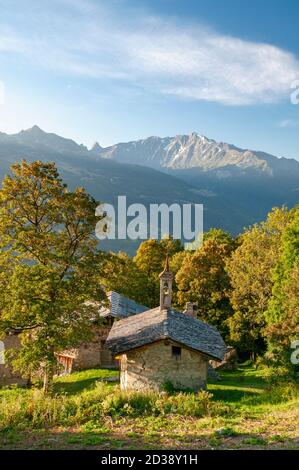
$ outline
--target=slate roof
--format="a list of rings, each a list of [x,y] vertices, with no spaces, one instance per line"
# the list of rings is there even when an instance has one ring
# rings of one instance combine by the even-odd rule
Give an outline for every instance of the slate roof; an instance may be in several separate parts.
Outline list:
[[[110,305],[109,307],[104,307],[100,308],[99,312],[101,317],[106,317],[111,316],[117,318],[125,318],[148,310],[148,307],[141,305],[130,299],[114,291],[109,291],[107,295]]]
[[[178,311],[171,309],[160,310],[160,307],[138,314],[115,322],[107,338],[106,345],[111,351],[115,355],[155,342],[162,339],[170,339],[194,350],[201,352],[214,359],[222,361],[226,350],[225,344],[220,334],[217,329],[197,319],[188,316]]]

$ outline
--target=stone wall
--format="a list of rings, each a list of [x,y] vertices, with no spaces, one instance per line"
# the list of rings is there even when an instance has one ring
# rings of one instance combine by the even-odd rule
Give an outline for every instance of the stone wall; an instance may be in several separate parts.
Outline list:
[[[73,361],[73,370],[77,370],[82,369],[98,367],[100,364],[100,350],[101,348],[99,343],[89,342],[90,343],[85,343],[81,345],[76,351],[75,357]]]
[[[16,383],[22,385],[26,383],[26,380],[22,378],[19,374],[13,372],[11,368],[9,367],[7,363],[3,363],[5,364],[0,364],[0,385],[8,385]],[[19,349],[21,346],[20,341],[17,335],[8,335],[0,340],[4,343],[4,362],[5,360],[5,352],[9,349]]]
[[[237,361],[238,363],[238,355],[237,351],[234,347],[230,346],[227,346],[226,352],[224,356],[224,358],[222,362],[211,360],[210,362],[211,366],[215,369],[224,370],[233,370],[236,366]]]
[[[105,343],[110,330],[109,328],[94,326],[93,329],[93,337],[89,342],[84,342],[77,348],[71,349],[59,354],[60,356],[73,357],[71,370],[77,370],[98,367],[117,367],[117,362],[113,358],[110,351],[106,348]]]
[[[160,390],[166,382],[171,382],[174,388],[199,390],[206,387],[208,360],[201,354],[185,347],[181,347],[181,353],[180,357],[173,355],[173,346],[179,347],[180,345],[168,340],[153,343],[144,347],[133,350],[121,356],[121,368],[120,381],[122,389],[149,390],[147,389]]]
[[[93,329],[94,337],[88,342],[82,343],[78,348],[74,348],[57,354],[57,358],[60,365],[57,370],[57,373],[68,373],[73,370],[77,370],[98,367],[118,367],[118,362],[114,360],[110,351],[106,348],[105,344],[110,328],[95,326]],[[9,385],[15,383],[22,385],[26,383],[26,380],[19,375],[13,372],[11,368],[9,368],[7,364],[0,364],[0,385]],[[20,341],[17,335],[8,335],[0,341],[3,341],[5,350],[13,348],[19,349],[21,346]],[[68,367],[65,366],[64,361],[69,359],[70,363]]]

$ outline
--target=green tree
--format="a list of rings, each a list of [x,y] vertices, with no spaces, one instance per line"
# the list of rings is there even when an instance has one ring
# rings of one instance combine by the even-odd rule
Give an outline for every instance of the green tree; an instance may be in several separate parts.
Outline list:
[[[140,245],[134,258],[137,268],[147,277],[147,287],[148,303],[150,307],[156,307],[159,303],[159,294],[160,290],[159,283],[159,274],[163,270],[167,252],[170,258],[183,250],[182,246],[179,240],[174,240],[170,237],[159,240],[150,239],[140,244]]]
[[[90,322],[96,313],[96,305],[85,302],[104,298],[103,291],[95,280],[95,273],[98,265],[99,255],[97,241],[93,235],[96,222],[95,211],[97,204],[82,188],[77,188],[74,192],[70,192],[60,179],[55,164],[37,161],[29,164],[24,160],[19,164],[12,165],[12,176],[5,177],[0,194],[0,239],[1,245],[0,268],[1,297],[0,302],[0,330],[3,334],[10,330],[20,333],[22,347],[14,357],[13,365],[26,375],[36,371],[43,371],[45,392],[50,390],[56,361],[54,353],[76,344],[83,339],[87,339],[90,333]]]
[[[284,208],[280,209],[276,208],[269,213],[266,221],[255,225],[244,233],[240,238],[240,244],[227,262],[227,270],[229,274],[232,288],[230,293],[231,303],[235,314],[229,319],[231,341],[238,346],[240,350],[249,352],[253,359],[256,354],[265,351],[264,329],[266,322],[265,314],[271,297],[273,284],[272,273],[279,259],[281,247],[281,237],[289,221],[289,212]]]
[[[180,253],[184,252],[184,250],[180,239],[174,239],[170,236],[164,236],[160,241],[160,245],[162,250],[163,257],[163,261],[164,263],[165,259],[167,253],[170,259],[171,258],[178,253]]]
[[[150,304],[150,299],[148,289],[148,282],[147,277],[144,272],[139,269],[133,259],[129,257],[126,253],[121,252],[118,254],[110,253],[106,255],[100,270],[99,282],[105,286],[106,290],[113,290],[146,306]]]
[[[294,321],[297,318],[299,301],[298,290],[295,285],[298,278],[299,252],[299,205],[290,212],[291,220],[283,234],[281,240],[281,247],[280,256],[272,277],[273,283],[272,296],[266,313],[267,325],[266,332],[269,336],[271,350],[276,351],[277,357],[286,358],[289,364],[289,347],[290,343],[296,336],[296,332],[299,328],[293,328],[295,325]]]
[[[174,306],[175,307],[179,309],[181,306],[178,297],[178,287],[176,281],[176,275],[181,268],[185,261],[186,257],[190,256],[190,254],[194,253],[188,250],[183,250],[175,253],[173,255],[170,259],[169,263],[171,272],[174,274],[173,290],[172,293],[173,293],[172,302]]]
[[[232,314],[232,309],[229,298],[230,280],[225,268],[226,262],[234,249],[235,243],[230,235],[221,230],[213,230],[205,236],[202,247],[195,252],[188,253],[184,258],[182,266],[177,273],[176,278],[178,289],[178,301],[182,309],[187,301],[197,302],[199,318],[217,327],[225,339],[228,337],[228,331],[227,320]]]
[[[283,357],[287,356],[287,360],[289,363],[290,349],[290,343],[299,337],[299,259],[296,261],[292,270],[289,274],[288,282],[283,287],[284,292],[283,292],[285,301],[284,304],[284,314],[277,321],[268,323],[267,330],[268,338],[273,345],[278,345],[280,351],[285,353]]]

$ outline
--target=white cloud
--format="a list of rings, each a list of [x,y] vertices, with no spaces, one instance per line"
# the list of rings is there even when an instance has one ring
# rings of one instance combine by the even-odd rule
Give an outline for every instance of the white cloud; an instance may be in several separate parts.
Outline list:
[[[35,65],[60,73],[94,78],[120,80],[134,84],[152,92],[174,95],[186,99],[212,101],[228,105],[245,105],[276,102],[289,96],[292,82],[299,77],[299,62],[293,54],[272,45],[247,41],[218,33],[200,25],[192,26],[145,15],[140,13],[129,14],[122,20],[122,12],[117,13],[91,1],[78,0],[74,3],[69,0],[55,0],[60,6],[59,15],[53,6],[37,10],[22,11],[22,21],[27,27],[21,32],[11,23],[0,36],[0,53],[13,53],[21,55]]]

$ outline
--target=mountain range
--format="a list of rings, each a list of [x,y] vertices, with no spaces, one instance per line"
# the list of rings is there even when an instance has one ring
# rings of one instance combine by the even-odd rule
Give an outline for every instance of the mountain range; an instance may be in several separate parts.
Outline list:
[[[279,158],[263,152],[240,148],[222,142],[218,142],[196,133],[161,138],[155,136],[140,140],[124,143],[120,143],[104,148],[97,143],[90,149],[71,140],[52,133],[48,133],[35,126],[15,134],[0,133],[0,178],[8,173],[11,164],[24,158],[29,160],[55,161],[62,176],[70,187],[83,186],[98,200],[115,204],[118,195],[127,195],[128,204],[141,201],[146,207],[151,203],[200,203],[204,205],[204,230],[214,227],[220,227],[234,234],[241,232],[243,228],[263,219],[272,207],[284,205],[291,207],[299,202],[299,162],[293,159]],[[123,249],[132,253],[137,245],[129,241],[111,241],[102,245],[114,250]]]

